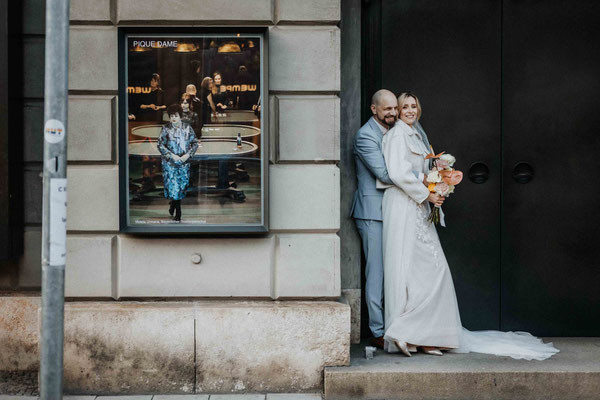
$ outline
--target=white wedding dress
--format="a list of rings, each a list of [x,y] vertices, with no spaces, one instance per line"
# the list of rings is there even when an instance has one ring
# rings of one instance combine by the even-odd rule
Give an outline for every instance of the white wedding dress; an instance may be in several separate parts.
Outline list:
[[[462,327],[452,277],[434,225],[427,221],[430,210],[427,200],[429,193],[422,181],[418,179],[413,171],[423,173],[427,172],[430,162],[424,158],[428,151],[418,132],[400,120],[394,127],[384,135],[382,146],[389,175],[395,186],[385,189],[382,208],[383,214],[384,290],[385,306],[385,351],[398,352],[394,340],[415,345],[447,348],[454,352],[474,352],[507,356],[515,358],[543,360],[558,352],[551,343],[547,344],[527,333],[488,331],[470,332]]]

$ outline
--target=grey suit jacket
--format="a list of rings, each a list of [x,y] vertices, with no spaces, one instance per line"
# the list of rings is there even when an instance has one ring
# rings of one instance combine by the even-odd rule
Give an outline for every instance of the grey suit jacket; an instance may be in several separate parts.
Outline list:
[[[382,220],[382,206],[383,190],[376,188],[376,179],[388,184],[393,184],[389,178],[385,162],[382,151],[382,141],[383,135],[376,121],[371,117],[366,124],[361,127],[355,136],[354,143],[354,151],[358,184],[357,189],[354,195],[353,204],[350,212],[351,216],[357,219]],[[427,147],[429,148],[429,143],[426,134],[418,122],[414,125],[422,137]]]

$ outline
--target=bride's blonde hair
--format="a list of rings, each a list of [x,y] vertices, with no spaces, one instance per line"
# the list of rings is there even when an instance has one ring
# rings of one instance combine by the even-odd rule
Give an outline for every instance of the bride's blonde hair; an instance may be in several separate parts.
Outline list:
[[[420,102],[417,96],[410,92],[403,92],[398,98],[398,113],[399,113],[407,99],[410,97],[414,98],[416,102],[417,108],[417,121],[419,120],[422,112],[422,110]]]

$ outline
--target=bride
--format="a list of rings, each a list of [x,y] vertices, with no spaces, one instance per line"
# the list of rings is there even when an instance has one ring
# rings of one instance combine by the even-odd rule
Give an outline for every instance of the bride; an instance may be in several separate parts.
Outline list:
[[[384,349],[389,352],[401,352],[408,356],[419,348],[427,354],[442,355],[442,350],[450,350],[454,352],[475,352],[509,356],[516,358],[543,360],[558,352],[551,343],[547,344],[525,332],[469,331],[462,327],[452,277],[434,225],[427,220],[430,210],[429,202],[440,207],[445,198],[429,192],[423,180],[424,175],[429,169],[429,160],[424,160],[429,151],[420,132],[413,126],[421,114],[421,107],[416,95],[404,93],[398,97],[399,120],[383,137],[382,148],[389,176],[395,186],[390,186],[378,183],[378,187],[386,187],[382,203],[383,227],[385,321]]]

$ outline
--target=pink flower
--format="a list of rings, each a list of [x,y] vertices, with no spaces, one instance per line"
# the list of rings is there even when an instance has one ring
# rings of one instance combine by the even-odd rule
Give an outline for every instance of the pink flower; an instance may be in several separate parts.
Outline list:
[[[437,159],[436,161],[436,165],[438,169],[438,170],[442,170],[448,168],[449,168],[449,163],[445,160],[441,159]]]
[[[450,188],[448,184],[444,182],[440,182],[442,183],[437,183],[435,187],[435,191],[438,195],[445,196],[450,193],[449,192]]]

